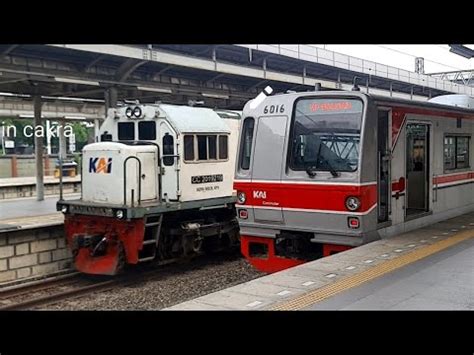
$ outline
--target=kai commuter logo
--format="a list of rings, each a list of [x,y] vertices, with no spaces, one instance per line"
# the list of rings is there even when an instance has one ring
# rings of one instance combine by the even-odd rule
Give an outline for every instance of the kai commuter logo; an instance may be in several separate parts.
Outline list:
[[[98,157],[95,158],[91,157],[89,161],[89,173],[99,173],[110,174],[112,169],[112,158]]]

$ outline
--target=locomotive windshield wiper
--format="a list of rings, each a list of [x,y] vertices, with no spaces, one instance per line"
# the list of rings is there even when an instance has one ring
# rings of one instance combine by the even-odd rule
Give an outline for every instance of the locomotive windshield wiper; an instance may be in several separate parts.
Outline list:
[[[305,170],[307,174],[311,177],[315,177],[317,175],[316,172],[315,166],[307,166]]]
[[[319,146],[317,156],[316,161],[319,161],[319,159],[322,159],[327,165],[329,169],[329,170],[333,177],[339,177],[340,175],[340,173],[336,171],[329,161],[328,159],[321,155],[321,150],[323,143],[321,142]]]
[[[340,175],[340,173],[333,168],[331,164],[330,164],[328,160],[325,159],[326,162],[330,170],[329,170],[333,177],[339,177]]]

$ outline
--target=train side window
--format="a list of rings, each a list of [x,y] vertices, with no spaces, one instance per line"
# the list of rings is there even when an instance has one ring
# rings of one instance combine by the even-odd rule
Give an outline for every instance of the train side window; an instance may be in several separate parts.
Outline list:
[[[138,124],[138,128],[139,140],[156,140],[156,125],[155,121],[140,121]]]
[[[469,137],[462,137],[458,136],[456,140],[456,167],[459,169],[463,168],[467,168],[470,166],[469,161]]]
[[[226,160],[224,159],[228,159],[228,138],[226,135],[223,135],[219,136],[219,159]]]
[[[240,151],[240,168],[243,170],[249,170],[250,164],[252,145],[254,129],[255,121],[253,117],[249,117],[244,120],[242,132],[242,141]]]
[[[459,136],[452,135],[444,137],[444,164],[445,170],[463,169],[471,167],[469,162],[470,158],[469,156],[470,144],[470,137],[466,136]]]
[[[121,141],[128,140],[134,140],[135,138],[135,126],[134,122],[119,122],[118,125],[118,140],[123,140]]]
[[[208,145],[209,151],[208,149],[209,155],[209,159],[213,159],[213,160],[217,159],[217,138],[215,135],[212,135],[208,136]]]
[[[174,163],[174,156],[173,158],[174,152],[174,141],[173,136],[167,133],[163,136],[162,144],[163,146],[162,151],[163,149],[163,164],[166,166],[172,166]],[[172,156],[167,156],[167,155],[171,155]]]
[[[203,135],[199,135],[197,136],[198,146],[198,160],[206,160],[208,159],[207,154],[207,136]]]
[[[194,136],[192,135],[185,135],[184,138],[184,157],[185,161],[193,161],[194,159]]]

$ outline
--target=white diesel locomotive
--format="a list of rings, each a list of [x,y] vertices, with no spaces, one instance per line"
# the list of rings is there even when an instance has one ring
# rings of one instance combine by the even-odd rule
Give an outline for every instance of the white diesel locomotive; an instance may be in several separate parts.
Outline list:
[[[240,115],[230,111],[216,111],[207,108],[159,104],[145,105],[136,104],[109,110],[95,143],[87,145],[83,150],[82,177],[82,197],[78,200],[60,200],[56,207],[65,214],[65,230],[68,244],[72,251],[76,268],[80,273],[116,275],[126,264],[135,264],[156,259],[161,262],[167,262],[206,251],[228,246],[238,243],[238,226],[235,214],[235,194],[233,190],[234,169],[240,119]]]

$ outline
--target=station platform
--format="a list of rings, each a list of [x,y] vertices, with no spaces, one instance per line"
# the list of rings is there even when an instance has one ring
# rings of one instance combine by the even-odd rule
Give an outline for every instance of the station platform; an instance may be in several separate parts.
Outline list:
[[[4,200],[27,197],[32,197],[36,195],[36,177],[17,177],[13,178],[0,178],[0,201]],[[81,184],[81,176],[79,175],[72,177],[63,177],[63,193],[75,193],[80,192]],[[44,195],[59,195],[59,178],[52,176],[44,176]]]
[[[394,237],[377,241],[321,259],[310,262],[176,305],[166,310],[343,310],[347,309],[368,310],[465,310],[474,309],[474,212],[463,215]]]
[[[72,257],[66,245],[66,241],[64,237],[64,214],[56,211],[56,203],[59,196],[50,196],[39,202],[34,198],[25,198],[0,201],[0,288],[21,282],[26,282],[71,271]],[[80,193],[63,196],[67,199],[80,197]]]
[[[37,201],[35,197],[31,198],[25,198],[11,199],[0,201],[0,224],[4,224],[6,219],[11,220],[26,217],[32,217],[52,214],[62,216],[62,213],[56,211],[56,203],[59,197],[57,196],[45,196],[44,201]],[[80,198],[80,194],[75,193],[73,194],[66,194],[62,197],[66,200]]]

